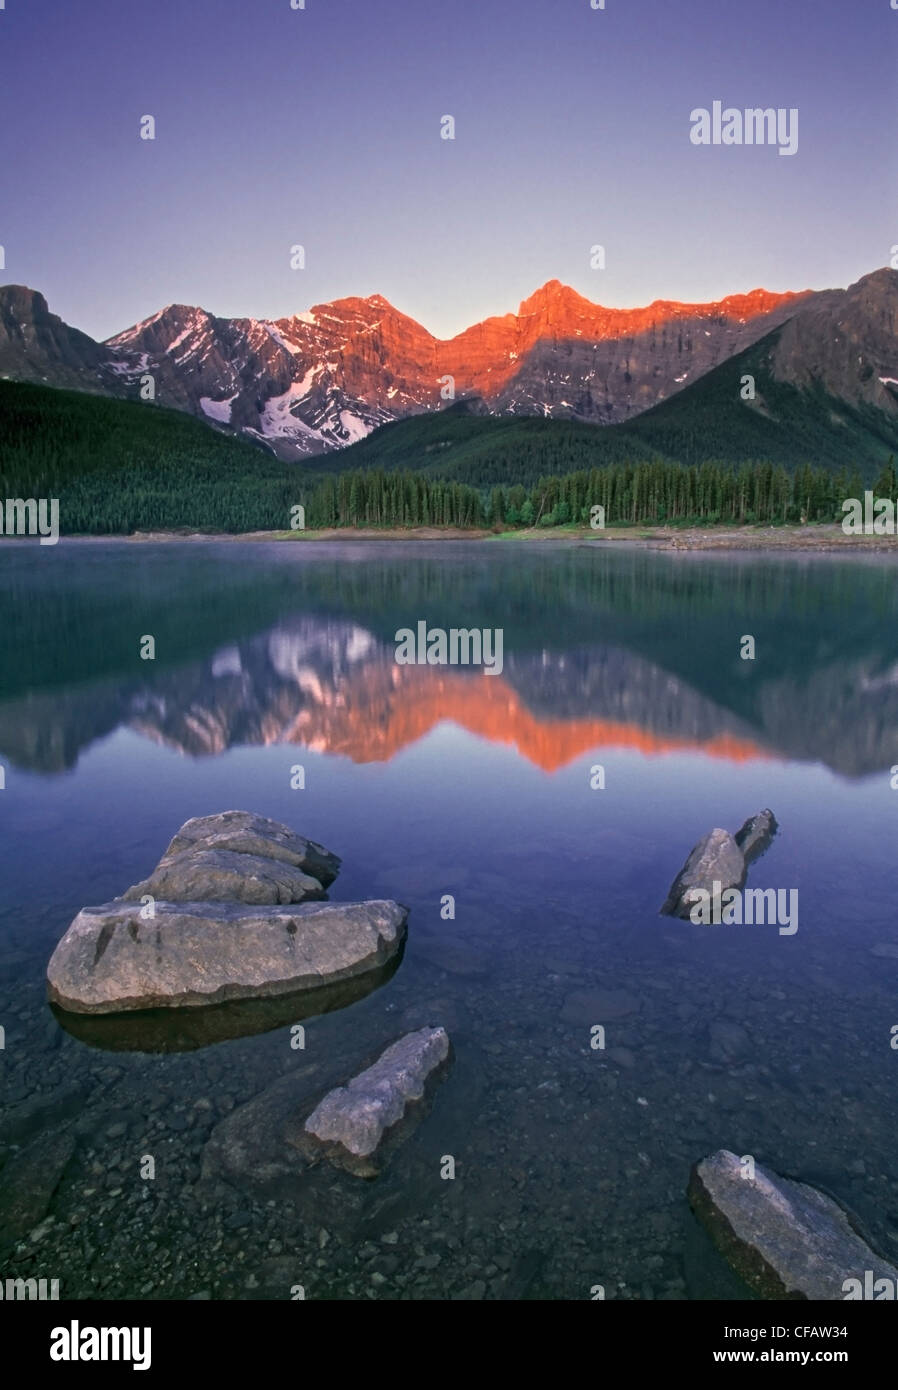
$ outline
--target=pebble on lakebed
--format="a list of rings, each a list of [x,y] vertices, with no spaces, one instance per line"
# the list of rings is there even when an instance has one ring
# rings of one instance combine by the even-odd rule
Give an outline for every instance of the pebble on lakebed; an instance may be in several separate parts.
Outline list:
[[[401,951],[406,935],[407,909],[391,899],[335,904],[318,901],[339,870],[340,858],[284,826],[248,811],[229,811],[188,821],[175,836],[152,875],[109,904],[81,909],[54,951],[47,972],[49,1000],[67,1011],[92,1014],[216,1004],[231,1000],[262,999],[333,984],[380,969]]]

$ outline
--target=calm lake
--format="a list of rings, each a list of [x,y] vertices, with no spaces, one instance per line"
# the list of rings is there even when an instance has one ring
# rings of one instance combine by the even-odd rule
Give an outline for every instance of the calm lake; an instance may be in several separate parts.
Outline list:
[[[603,543],[304,543],[63,541],[55,547],[0,545],[0,822],[3,846],[0,897],[0,1189],[13,1181],[33,1204],[35,1228],[1,1250],[0,1274],[60,1278],[62,1298],[268,1298],[342,1298],[591,1299],[746,1298],[692,1217],[685,1196],[691,1164],[721,1147],[822,1187],[848,1206],[890,1260],[898,1260],[898,1175],[896,1171],[898,926],[895,853],[898,818],[898,584],[891,560],[650,552]],[[81,906],[106,902],[149,873],[182,821],[233,807],[260,812],[325,845],[344,859],[331,901],[390,896],[410,907],[408,944],[396,974],[368,996],[305,1022],[305,1048],[291,1047],[291,1019],[250,1016],[189,1037],[155,1016],[123,1028],[69,1030],[45,1003],[48,956]],[[348,1078],[384,1045],[426,1023],[446,1025],[456,1058],[428,1116],[372,1183],[324,1166],[291,1181],[248,1160],[242,1179],[225,1181],[207,1163],[215,1129],[266,1090]],[[659,907],[691,847],[714,826],[734,830],[764,806],[774,810],[781,832],[749,874],[750,887],[798,890],[798,927],[697,925],[659,916]],[[396,665],[394,633],[424,620],[429,626],[503,629],[503,670]],[[155,661],[140,659],[143,636],[155,637]],[[605,1048],[591,1047],[592,1025],[604,1025]],[[745,635],[755,638],[755,660],[740,657]]]

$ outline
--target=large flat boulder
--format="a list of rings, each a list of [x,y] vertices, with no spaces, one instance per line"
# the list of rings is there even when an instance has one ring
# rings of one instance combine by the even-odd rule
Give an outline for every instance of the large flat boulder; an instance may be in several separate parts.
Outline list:
[[[372,1065],[345,1084],[327,1093],[301,1126],[288,1130],[287,1139],[306,1156],[327,1158],[336,1166],[361,1177],[376,1177],[388,1152],[404,1139],[425,1113],[436,1083],[445,1073],[451,1059],[450,1041],[444,1027],[425,1027],[408,1034],[389,1046]]]
[[[403,946],[408,909],[391,900],[344,904],[308,903],[297,906],[258,906],[229,902],[155,903],[155,915],[144,919],[137,905],[120,899],[101,906],[82,909],[52,954],[48,969],[49,999],[63,1008],[78,1013],[105,1013],[187,1005],[208,1005],[236,999],[267,998],[330,984],[382,968]]]
[[[199,1008],[159,1008],[97,1014],[74,1013],[54,1004],[50,1006],[56,1020],[67,1033],[90,1046],[106,1051],[155,1052],[168,1053],[190,1051],[233,1039],[268,1032],[351,1006],[384,985],[400,966],[400,953],[396,953],[383,964],[354,977],[271,997],[232,999],[220,1004]]]
[[[715,828],[694,846],[675,880],[661,909],[663,914],[688,918],[693,907],[703,901],[703,893],[713,894],[715,884],[719,884],[721,893],[730,888],[742,888],[746,875],[746,866],[743,853],[732,835],[724,829]]]
[[[209,850],[226,851],[282,861],[314,877],[326,888],[336,877],[342,864],[340,858],[319,844],[298,835],[287,826],[252,812],[231,810],[188,820],[173,837],[160,862],[165,862],[188,851]]]
[[[811,1186],[785,1178],[755,1163],[753,1176],[746,1176],[741,1159],[731,1152],[722,1149],[694,1166],[687,1195],[693,1208],[722,1254],[745,1282],[763,1299],[845,1300],[848,1295],[858,1298],[853,1281],[869,1285],[868,1270],[873,1280],[888,1279],[891,1290],[898,1286],[898,1270],[874,1252],[856,1229],[849,1214],[832,1199]]]
[[[129,888],[123,896],[126,901],[138,901],[147,895],[170,902],[235,901],[251,904],[285,904],[320,899],[325,895],[320,880],[283,860],[225,849],[199,848],[164,857],[149,878]]]

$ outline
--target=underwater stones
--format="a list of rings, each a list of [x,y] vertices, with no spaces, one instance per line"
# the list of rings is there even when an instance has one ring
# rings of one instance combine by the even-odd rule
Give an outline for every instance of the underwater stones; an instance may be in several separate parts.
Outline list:
[[[76,1141],[72,1127],[67,1125],[54,1132],[40,1135],[6,1161],[3,1170],[3,1181],[0,1187],[0,1247],[23,1239],[46,1215],[55,1192],[75,1151]]]
[[[640,1007],[639,999],[627,990],[608,990],[595,988],[576,990],[566,996],[561,1013],[562,1021],[566,1023],[588,1025],[620,1019],[638,1011]]]

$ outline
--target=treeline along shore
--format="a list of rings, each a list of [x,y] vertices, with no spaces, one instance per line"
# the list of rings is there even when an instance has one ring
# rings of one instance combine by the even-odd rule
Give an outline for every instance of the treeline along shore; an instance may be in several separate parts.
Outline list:
[[[664,458],[609,460],[520,482],[511,469],[507,482],[478,483],[413,469],[368,468],[334,471],[335,460],[288,463],[180,413],[18,383],[0,382],[0,498],[58,498],[61,534],[102,535],[185,530],[232,533],[291,530],[301,514],[305,529],[380,528],[524,529],[596,524],[599,507],[604,526],[788,525],[842,521],[844,500],[862,497],[871,484],[878,498],[898,499],[898,481],[892,455],[879,465],[878,477],[850,461],[842,467],[801,464],[792,469],[767,459],[736,462],[718,458],[690,464]],[[605,431],[594,425],[588,435],[599,449]]]

